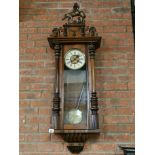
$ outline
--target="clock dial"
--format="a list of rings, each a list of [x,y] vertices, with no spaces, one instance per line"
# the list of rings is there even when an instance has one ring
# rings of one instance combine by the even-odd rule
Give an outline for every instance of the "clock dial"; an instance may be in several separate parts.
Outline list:
[[[75,70],[79,69],[83,67],[85,63],[85,54],[83,53],[78,49],[72,49],[70,50],[66,53],[64,58],[65,60],[65,65],[69,68]]]

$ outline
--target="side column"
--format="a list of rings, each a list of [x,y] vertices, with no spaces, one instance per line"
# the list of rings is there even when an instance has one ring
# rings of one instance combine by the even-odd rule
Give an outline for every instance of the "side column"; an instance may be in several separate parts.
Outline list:
[[[98,109],[98,101],[96,93],[95,76],[95,67],[94,63],[95,55],[95,45],[92,43],[91,42],[88,46],[89,53],[90,59],[90,68],[91,74],[90,72],[91,80],[91,89],[90,100],[91,104],[90,109],[91,111],[90,126],[91,129],[97,129],[99,128],[98,115],[97,113]]]
[[[56,69],[55,84],[55,88],[53,100],[52,115],[52,128],[55,129],[59,129],[60,127],[60,93],[59,95],[60,89],[59,91],[60,87],[59,80],[60,77],[59,72],[60,68],[59,64],[61,52],[61,45],[59,44],[55,44],[54,48],[55,52],[55,59]]]

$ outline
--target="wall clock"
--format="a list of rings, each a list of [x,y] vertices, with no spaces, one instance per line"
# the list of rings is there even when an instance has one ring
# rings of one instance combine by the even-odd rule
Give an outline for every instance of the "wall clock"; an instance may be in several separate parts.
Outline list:
[[[63,20],[67,20],[67,24],[66,22],[62,27],[52,29],[52,34],[48,37],[48,41],[50,46],[55,52],[55,66],[56,70],[55,77],[55,87],[53,100],[52,107],[52,114],[51,118],[52,122],[52,126],[49,130],[50,133],[61,134],[63,138],[68,144],[68,149],[73,153],[78,153],[83,150],[84,144],[88,137],[93,134],[97,134],[101,131],[99,130],[98,111],[98,106],[96,89],[95,84],[95,50],[100,47],[101,37],[99,37],[96,31],[95,27],[85,26],[85,13],[79,9],[79,4],[75,3],[72,11],[64,15]]]

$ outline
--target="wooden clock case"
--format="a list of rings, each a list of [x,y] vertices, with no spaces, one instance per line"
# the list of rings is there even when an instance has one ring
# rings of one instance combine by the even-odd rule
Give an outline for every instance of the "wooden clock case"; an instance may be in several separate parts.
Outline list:
[[[85,26],[85,13],[79,9],[79,5],[75,2],[73,9],[70,13],[65,14],[63,19],[69,20],[61,27],[52,29],[52,34],[48,37],[48,41],[51,48],[54,49],[55,55],[55,65],[56,69],[55,82],[55,89],[52,107],[52,126],[49,131],[56,134],[61,134],[63,138],[68,144],[68,149],[73,153],[78,153],[83,150],[84,144],[88,137],[93,134],[97,134],[100,132],[99,127],[98,112],[97,114],[98,109],[98,105],[96,92],[95,81],[95,50],[100,47],[101,37],[99,37],[96,31],[96,27],[91,27]],[[79,125],[66,125],[64,122],[64,105],[65,107],[64,98],[64,92],[65,94],[64,87],[64,56],[66,52],[73,48],[77,48],[84,52],[86,56],[87,74],[87,83],[88,81],[87,90],[88,94],[87,101],[87,119],[86,124],[81,126]]]

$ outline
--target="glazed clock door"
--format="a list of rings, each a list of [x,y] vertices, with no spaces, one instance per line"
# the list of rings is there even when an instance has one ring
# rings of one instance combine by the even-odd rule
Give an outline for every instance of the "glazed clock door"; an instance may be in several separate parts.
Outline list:
[[[81,49],[75,48],[71,48],[73,49],[69,49],[64,55],[64,129],[83,129],[87,128],[87,84],[87,66],[85,53]]]

